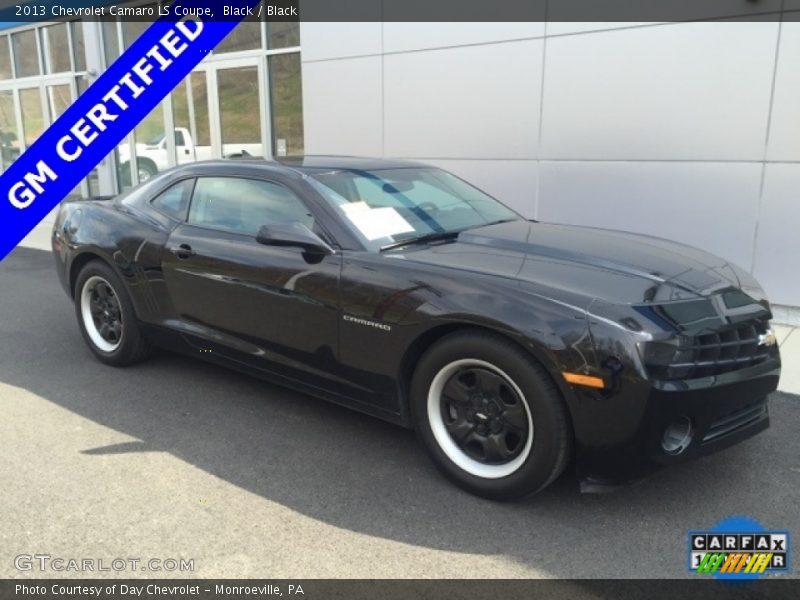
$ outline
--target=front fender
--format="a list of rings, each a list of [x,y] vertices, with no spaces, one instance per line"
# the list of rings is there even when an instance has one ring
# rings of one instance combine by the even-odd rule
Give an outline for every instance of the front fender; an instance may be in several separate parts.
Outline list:
[[[597,370],[585,311],[578,307],[569,307],[548,299],[528,295],[510,296],[487,292],[472,292],[445,295],[430,299],[400,321],[397,325],[415,332],[399,365],[398,381],[407,381],[419,357],[426,348],[446,334],[457,329],[473,327],[495,332],[513,341],[530,354],[545,368],[562,394],[571,413],[577,409],[578,397],[562,375],[563,371],[580,372]]]

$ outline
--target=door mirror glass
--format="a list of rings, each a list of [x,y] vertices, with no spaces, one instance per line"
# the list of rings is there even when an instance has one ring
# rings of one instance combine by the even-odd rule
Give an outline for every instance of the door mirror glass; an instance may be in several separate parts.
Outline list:
[[[278,246],[298,247],[309,253],[328,255],[333,254],[333,249],[317,235],[306,226],[298,221],[284,221],[260,227],[256,237],[257,242],[265,245]]]

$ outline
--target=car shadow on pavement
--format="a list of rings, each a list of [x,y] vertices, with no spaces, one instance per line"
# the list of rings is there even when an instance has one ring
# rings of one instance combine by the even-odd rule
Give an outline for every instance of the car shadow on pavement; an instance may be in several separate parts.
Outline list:
[[[230,484],[338,528],[409,544],[453,552],[504,556],[555,577],[685,577],[686,530],[710,526],[730,514],[749,514],[770,527],[798,530],[798,514],[786,508],[798,505],[800,405],[798,398],[776,393],[771,402],[773,427],[764,434],[719,454],[660,472],[644,482],[603,495],[581,495],[570,472],[532,499],[515,503],[497,503],[474,497],[451,485],[432,467],[412,432],[293,391],[190,358],[162,352],[146,363],[122,370],[102,365],[92,356],[80,337],[71,305],[59,287],[47,253],[18,250],[0,265],[3,289],[0,299],[0,336],[15,343],[0,346],[0,382],[25,389],[76,414],[130,436],[134,441],[83,449],[86,456],[164,451]],[[464,573],[464,577],[493,575],[489,573]]]

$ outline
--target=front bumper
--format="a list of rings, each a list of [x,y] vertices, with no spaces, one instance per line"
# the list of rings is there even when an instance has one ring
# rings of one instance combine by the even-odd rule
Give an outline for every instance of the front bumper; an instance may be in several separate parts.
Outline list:
[[[686,381],[652,382],[634,378],[620,382],[616,390],[606,395],[579,390],[573,417],[575,428],[578,475],[584,490],[630,482],[643,478],[662,466],[693,459],[734,445],[768,428],[769,416],[767,396],[777,388],[780,371],[780,358],[775,356],[762,364],[713,377]],[[692,423],[692,440],[679,454],[671,454],[661,447],[665,429],[671,424],[687,417]]]

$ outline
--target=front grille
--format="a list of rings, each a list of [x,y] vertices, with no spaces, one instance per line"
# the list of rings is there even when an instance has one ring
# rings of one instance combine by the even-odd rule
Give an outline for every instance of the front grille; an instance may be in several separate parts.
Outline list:
[[[766,414],[768,409],[766,400],[762,399],[745,407],[717,418],[711,425],[701,443],[709,442],[747,426],[759,420]]]
[[[689,379],[712,376],[744,368],[764,362],[776,353],[776,346],[759,345],[759,336],[768,330],[768,319],[755,319],[744,322],[725,326],[715,331],[709,332],[705,331],[695,336],[682,336],[666,342],[647,342],[644,348],[644,359],[647,370],[651,377],[661,380]]]

